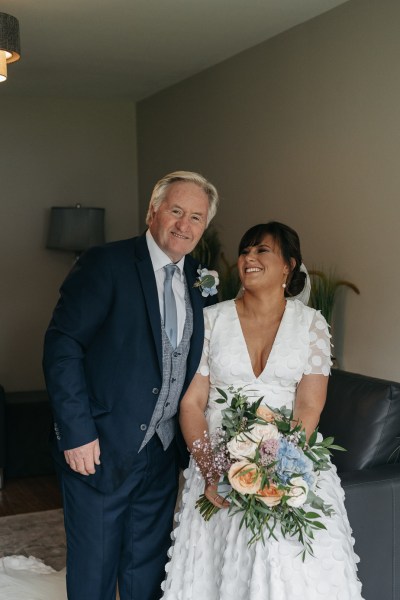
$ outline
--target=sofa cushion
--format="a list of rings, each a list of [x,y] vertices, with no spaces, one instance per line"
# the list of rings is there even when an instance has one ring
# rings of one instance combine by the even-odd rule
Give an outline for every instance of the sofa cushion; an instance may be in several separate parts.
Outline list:
[[[320,421],[320,430],[324,436],[333,435],[336,443],[346,448],[348,452],[334,452],[333,461],[340,471],[349,471],[370,468],[392,462],[399,462],[399,453],[395,450],[400,447],[400,384],[393,382],[334,369],[329,381],[327,399]]]

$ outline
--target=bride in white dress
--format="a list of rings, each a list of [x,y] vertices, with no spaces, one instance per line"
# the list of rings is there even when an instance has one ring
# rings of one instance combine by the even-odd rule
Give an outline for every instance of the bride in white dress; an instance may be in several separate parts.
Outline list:
[[[177,516],[178,524],[173,533],[174,542],[169,554],[171,558],[166,567],[167,577],[163,584],[164,600],[319,600],[361,600],[361,585],[357,578],[356,557],[353,551],[353,540],[343,501],[344,495],[335,467],[318,476],[318,493],[335,511],[333,517],[322,517],[326,530],[317,531],[313,544],[314,557],[306,556],[304,563],[300,555],[302,548],[297,540],[284,537],[275,529],[277,539],[266,538],[265,545],[260,541],[248,546],[249,532],[239,526],[241,515],[229,516],[222,494],[209,470],[195,441],[204,438],[204,431],[212,433],[221,423],[221,411],[225,406],[214,402],[220,395],[215,388],[246,387],[256,399],[263,395],[263,403],[279,408],[284,405],[294,409],[294,417],[301,422],[308,436],[316,428],[325,400],[328,377],[330,370],[330,337],[326,322],[322,315],[296,299],[288,299],[303,290],[306,276],[299,268],[302,263],[298,237],[293,230],[279,223],[254,226],[243,236],[239,249],[238,268],[244,291],[240,299],[220,303],[205,310],[205,345],[200,368],[182,402],[180,412],[181,427],[187,443],[198,460],[198,467],[193,458],[187,471],[181,509]],[[202,492],[220,510],[206,523],[194,505]]]

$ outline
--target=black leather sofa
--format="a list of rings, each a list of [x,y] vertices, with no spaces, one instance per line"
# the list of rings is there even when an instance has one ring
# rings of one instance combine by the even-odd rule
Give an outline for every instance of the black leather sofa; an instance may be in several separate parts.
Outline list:
[[[400,600],[400,466],[399,462],[400,446],[400,384],[333,369],[329,383],[327,400],[320,422],[320,430],[325,435],[334,435],[336,443],[346,448],[348,452],[336,452],[333,458],[345,491],[347,511],[355,540],[355,550],[360,558],[358,573],[363,586],[363,599],[368,600]]]

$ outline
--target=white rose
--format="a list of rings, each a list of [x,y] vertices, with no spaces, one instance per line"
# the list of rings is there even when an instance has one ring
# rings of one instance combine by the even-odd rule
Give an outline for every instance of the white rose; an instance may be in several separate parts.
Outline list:
[[[290,483],[290,489],[288,493],[289,497],[287,500],[287,505],[296,508],[298,508],[303,505],[306,501],[309,489],[308,485],[302,477],[299,476],[291,478]]]
[[[252,438],[258,443],[269,439],[278,439],[280,436],[279,431],[275,424],[264,424],[266,425],[257,424],[251,429],[250,434]]]
[[[248,437],[243,434],[239,434],[233,438],[227,443],[227,447],[229,451],[231,459],[232,458],[240,459],[245,458],[253,458],[256,452],[258,445],[255,441],[250,440]]]

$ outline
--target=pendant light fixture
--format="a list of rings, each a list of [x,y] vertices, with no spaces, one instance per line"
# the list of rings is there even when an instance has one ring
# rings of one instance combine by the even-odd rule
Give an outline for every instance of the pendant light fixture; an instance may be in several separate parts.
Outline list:
[[[20,46],[19,23],[16,18],[8,14],[0,12],[0,82],[7,80],[7,64],[18,61],[20,58]]]

